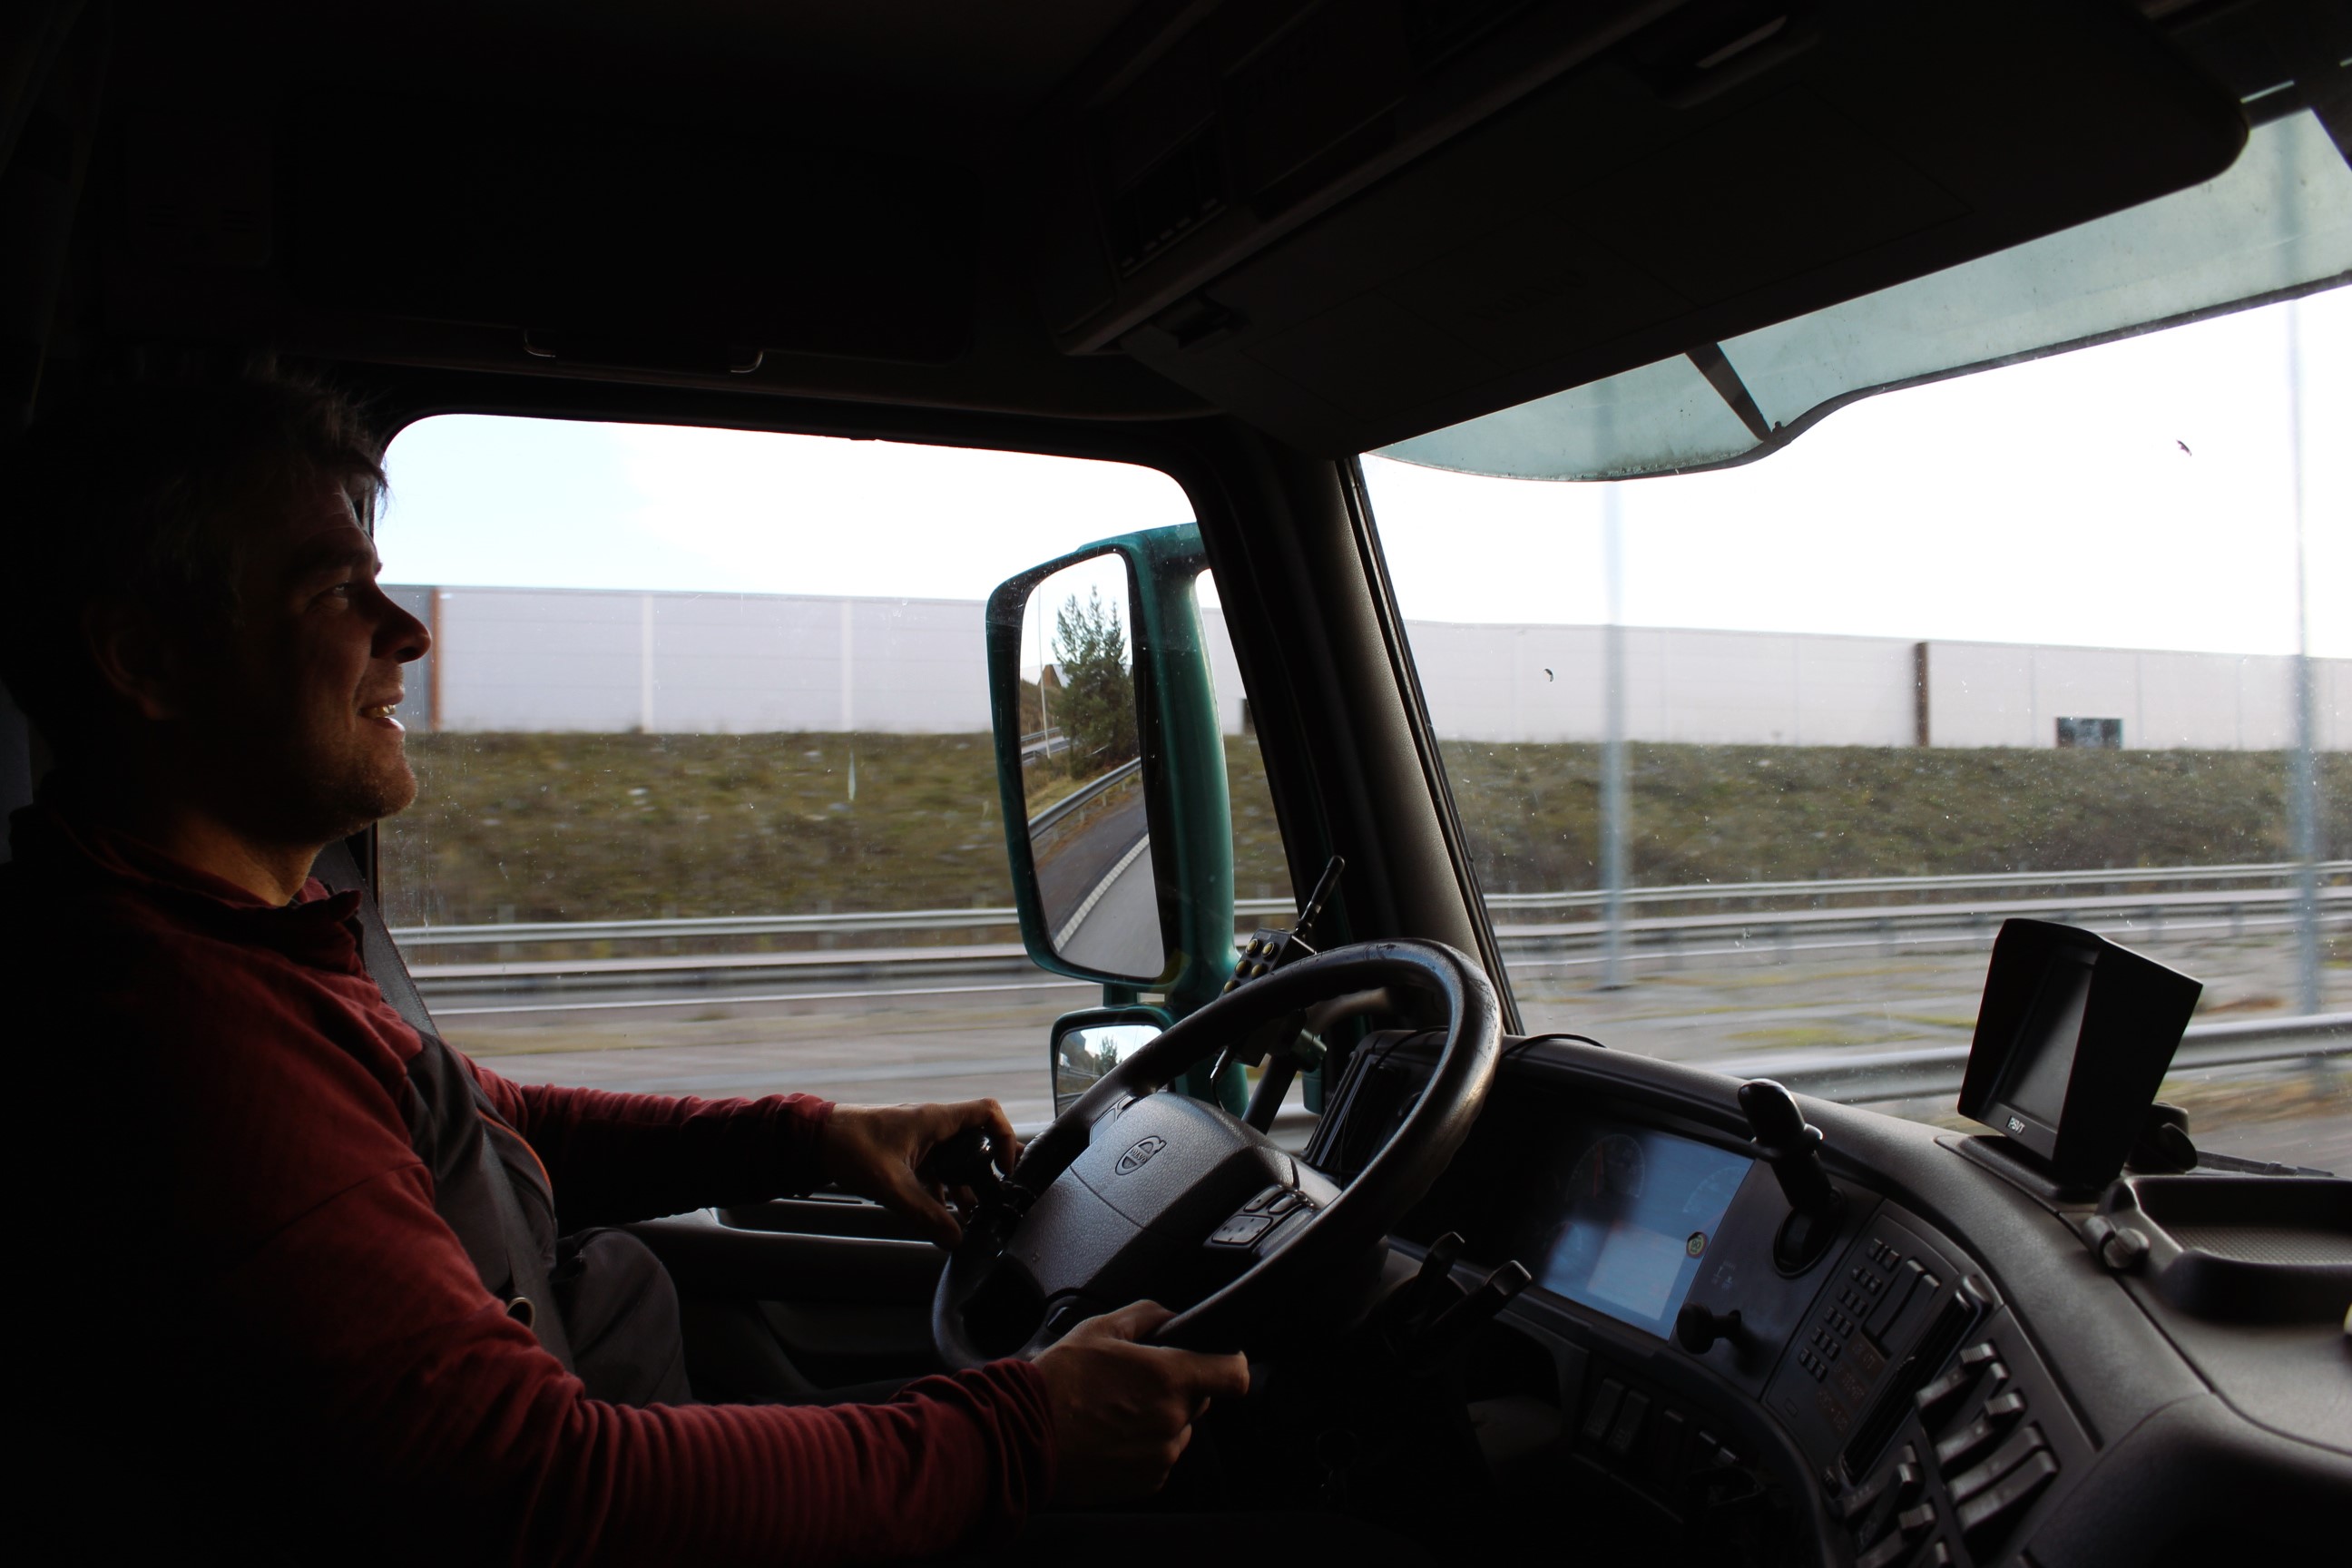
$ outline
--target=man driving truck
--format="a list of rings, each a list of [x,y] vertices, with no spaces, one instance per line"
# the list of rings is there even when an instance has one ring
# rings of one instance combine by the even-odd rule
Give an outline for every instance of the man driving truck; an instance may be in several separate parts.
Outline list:
[[[14,817],[4,906],[24,1130],[11,1148],[47,1287],[36,1302],[31,1409],[44,1413],[42,1479],[104,1494],[104,1509],[70,1512],[76,1556],[110,1557],[131,1540],[262,1560],[902,1560],[1007,1542],[1045,1504],[1081,1509],[1142,1498],[1160,1488],[1208,1403],[1246,1390],[1244,1360],[1139,1344],[1167,1314],[1148,1302],[1093,1320],[1035,1358],[915,1381],[878,1405],[699,1404],[688,1384],[671,1281],[626,1222],[836,1185],[887,1204],[951,1246],[959,1228],[925,1157],[963,1129],[987,1129],[1007,1169],[1018,1149],[996,1102],[861,1109],[799,1096],[713,1101],[511,1084],[404,1020],[363,963],[362,897],[313,879],[321,852],[410,803],[416,791],[396,712],[428,630],[381,592],[368,523],[383,481],[376,442],[345,400],[297,380],[252,377],[227,385],[129,386],[35,427],[6,463],[5,682],[54,758],[36,804]],[[41,1176],[62,1170],[100,1203],[42,1206]]]

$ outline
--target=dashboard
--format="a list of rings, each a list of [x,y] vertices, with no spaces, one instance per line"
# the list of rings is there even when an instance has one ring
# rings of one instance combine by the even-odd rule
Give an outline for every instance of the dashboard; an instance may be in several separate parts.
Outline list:
[[[1464,1289],[1513,1261],[1532,1279],[1483,1330],[1464,1373],[1465,1412],[1498,1487],[1537,1510],[1572,1510],[1588,1541],[1672,1561],[1827,1563],[1861,1568],[2178,1562],[2267,1549],[2291,1553],[2317,1521],[2352,1517],[2352,1181],[2226,1173],[2125,1180],[2095,1195],[2053,1191],[1990,1139],[1953,1134],[1851,1108],[1806,1100],[1839,1203],[1835,1226],[1800,1268],[1775,1248],[1792,1210],[1725,1079],[1581,1044],[1509,1041],[1501,1077],[1464,1152],[1391,1241],[1417,1262],[1441,1243]],[[1344,1182],[1413,1104],[1433,1058],[1433,1036],[1370,1036],[1351,1059],[1306,1158]],[[2200,1287],[2180,1260],[2201,1248],[2240,1288]],[[2147,1194],[2160,1188],[2187,1218],[2167,1228]]]

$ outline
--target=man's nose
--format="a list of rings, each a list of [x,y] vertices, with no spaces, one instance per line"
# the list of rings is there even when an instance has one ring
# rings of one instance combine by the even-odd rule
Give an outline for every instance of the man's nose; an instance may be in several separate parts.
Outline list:
[[[424,622],[380,590],[376,594],[381,608],[373,650],[375,657],[403,663],[412,662],[423,657],[432,647],[432,634]]]

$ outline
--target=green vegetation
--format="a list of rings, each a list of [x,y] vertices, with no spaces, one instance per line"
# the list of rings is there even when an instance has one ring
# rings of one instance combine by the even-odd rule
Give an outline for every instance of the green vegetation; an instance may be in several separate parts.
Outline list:
[[[1133,679],[1128,665],[1126,637],[1118,607],[1091,591],[1085,605],[1071,595],[1056,614],[1055,658],[1064,686],[1054,718],[1071,741],[1062,759],[1073,778],[1093,778],[1138,756],[1138,720]]]
[[[636,918],[1003,905],[1011,900],[992,752],[985,735],[688,734],[493,733],[414,735],[408,747],[421,784],[417,805],[383,826],[388,919],[394,924]]]
[[[390,917],[394,923],[457,923],[992,906],[1010,903],[992,754],[985,735],[660,734],[416,734],[409,743],[422,785],[418,805],[383,827]],[[2283,759],[2275,753],[1976,751],[1638,745],[1631,748],[1632,867],[1642,883],[2220,863],[2286,858]],[[1592,886],[1597,840],[1598,747],[1451,743],[1444,755],[1486,888],[1499,892]],[[1236,892],[1244,898],[1286,896],[1290,889],[1254,738],[1227,741],[1236,831]],[[2352,756],[2325,759],[2325,854],[2352,858]]]
[[[1633,881],[1652,885],[1886,875],[1926,875],[2278,861],[2290,858],[2284,757],[2278,752],[1658,745],[1628,746],[1629,863]],[[1592,887],[1598,882],[1599,746],[1453,742],[1443,750],[1486,889],[1491,893]],[[2352,755],[2323,759],[2323,857],[2352,856]]]

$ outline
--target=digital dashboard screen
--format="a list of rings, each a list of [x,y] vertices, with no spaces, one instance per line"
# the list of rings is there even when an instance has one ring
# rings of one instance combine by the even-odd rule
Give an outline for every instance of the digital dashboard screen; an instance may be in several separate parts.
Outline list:
[[[1643,1128],[1577,1118],[1548,1127],[1564,1154],[1549,1171],[1549,1191],[1533,1211],[1544,1216],[1528,1252],[1540,1258],[1534,1273],[1540,1287],[1631,1325],[1664,1336],[1668,1332],[1737,1191],[1753,1163],[1750,1158],[1686,1138]]]

